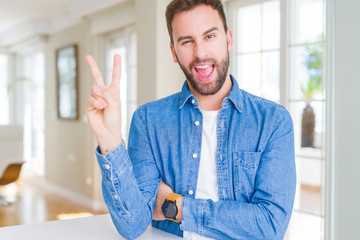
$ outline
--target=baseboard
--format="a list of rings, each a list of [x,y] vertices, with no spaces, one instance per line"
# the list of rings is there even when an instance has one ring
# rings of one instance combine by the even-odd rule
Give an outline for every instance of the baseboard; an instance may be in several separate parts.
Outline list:
[[[102,200],[94,200],[72,191],[68,189],[47,181],[46,180],[41,178],[40,180],[36,178],[30,177],[25,179],[27,180],[26,181],[46,191],[59,196],[67,200],[85,207],[90,209],[94,211],[99,211],[106,212],[108,211],[105,202]]]

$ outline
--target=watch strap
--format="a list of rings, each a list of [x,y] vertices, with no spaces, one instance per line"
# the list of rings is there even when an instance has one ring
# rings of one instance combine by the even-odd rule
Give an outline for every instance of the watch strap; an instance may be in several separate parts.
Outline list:
[[[175,202],[177,198],[182,197],[182,195],[174,193],[172,193],[165,199],[172,202]]]

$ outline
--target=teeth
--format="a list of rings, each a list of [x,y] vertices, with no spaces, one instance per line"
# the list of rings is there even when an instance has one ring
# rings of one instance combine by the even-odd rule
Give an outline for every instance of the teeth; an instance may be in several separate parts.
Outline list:
[[[197,66],[194,68],[203,69],[210,67],[208,66],[210,65],[205,65],[203,66]]]

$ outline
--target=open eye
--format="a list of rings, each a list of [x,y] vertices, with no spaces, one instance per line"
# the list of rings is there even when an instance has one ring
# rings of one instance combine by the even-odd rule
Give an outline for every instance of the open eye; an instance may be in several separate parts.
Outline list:
[[[215,38],[215,34],[208,34],[207,36],[206,34],[206,39],[211,39]]]

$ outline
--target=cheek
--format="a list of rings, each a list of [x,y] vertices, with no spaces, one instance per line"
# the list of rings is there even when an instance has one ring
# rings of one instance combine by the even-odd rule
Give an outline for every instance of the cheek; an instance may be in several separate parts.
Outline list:
[[[191,51],[188,49],[181,49],[181,50],[177,52],[178,61],[179,61],[181,65],[188,67],[188,66],[191,62],[192,60],[193,62],[193,56],[192,51]]]
[[[223,59],[227,56],[227,55],[229,51],[228,45],[227,44],[223,45],[225,44],[221,45],[224,47],[220,47],[214,48],[216,52],[217,53],[213,53],[217,55],[214,55],[218,57],[216,58]]]

